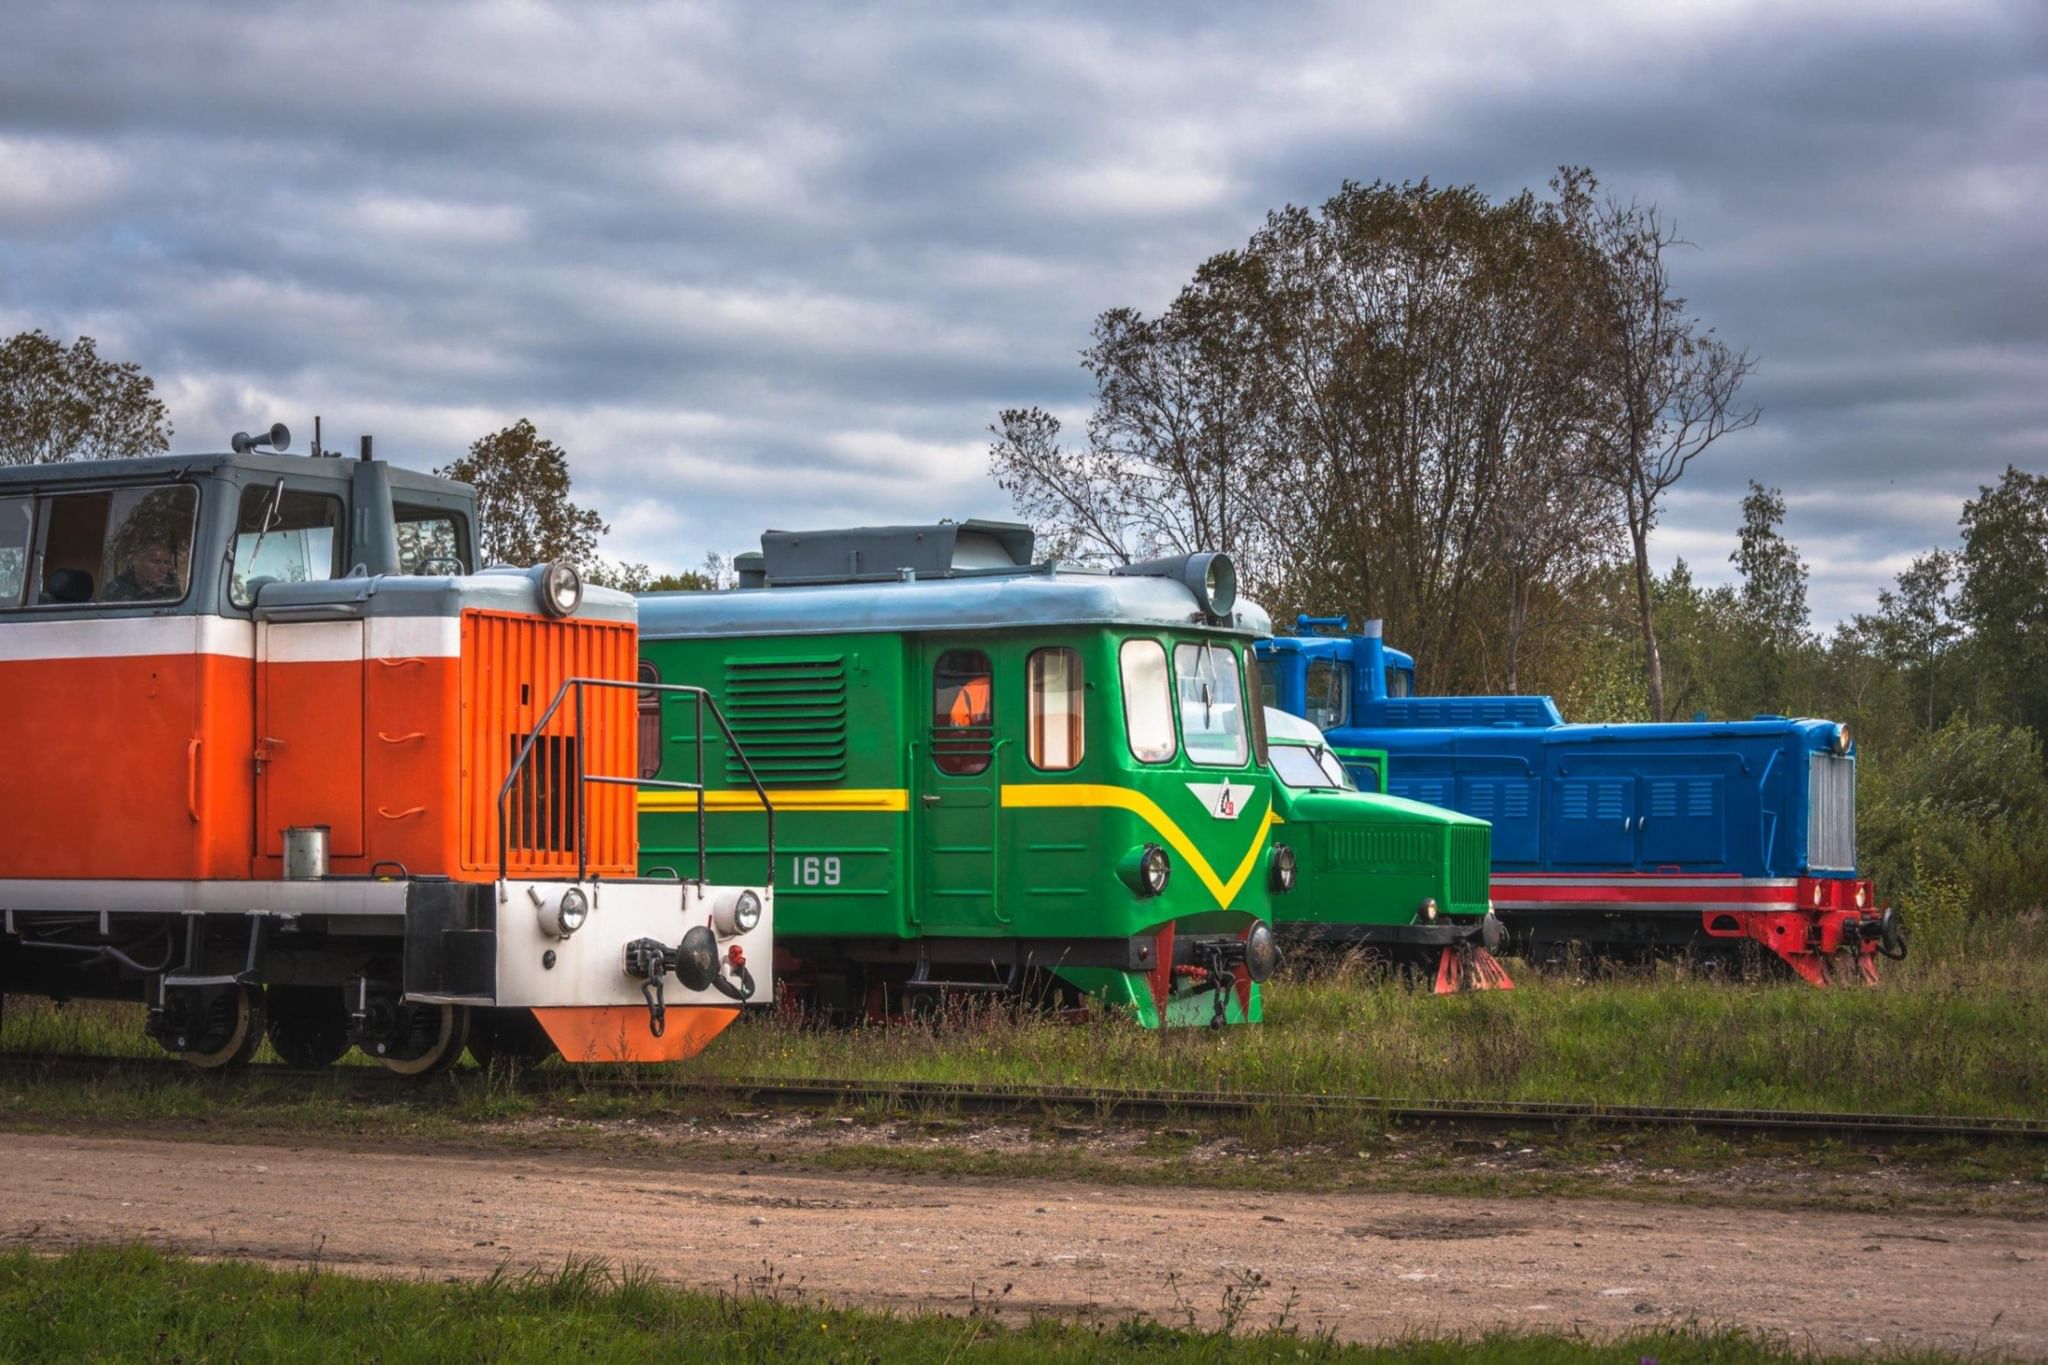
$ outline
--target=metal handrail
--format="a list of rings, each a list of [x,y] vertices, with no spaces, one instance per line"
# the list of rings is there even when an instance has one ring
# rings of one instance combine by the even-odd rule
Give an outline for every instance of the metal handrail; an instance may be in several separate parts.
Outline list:
[[[656,683],[600,678],[571,677],[563,682],[517,753],[498,794],[499,840],[499,883],[506,881],[509,868],[509,797],[540,738],[568,696],[574,692],[578,790],[576,845],[579,883],[588,879],[588,803],[580,797],[583,786],[594,784],[695,791],[696,797],[698,884],[700,892],[708,883],[703,745],[705,737],[703,719],[707,705],[733,755],[737,757],[765,813],[767,866],[763,886],[772,888],[775,862],[775,810],[766,790],[715,701],[704,688],[685,684]],[[695,782],[587,773],[588,749],[581,741],[585,730],[584,691],[585,687],[595,687],[692,695],[695,705]]]

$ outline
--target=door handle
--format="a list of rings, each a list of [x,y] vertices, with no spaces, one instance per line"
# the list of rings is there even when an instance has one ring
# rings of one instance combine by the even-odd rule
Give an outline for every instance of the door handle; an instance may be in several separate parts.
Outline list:
[[[923,794],[921,798],[922,803],[927,806],[934,806],[940,803],[942,797],[938,794]]]

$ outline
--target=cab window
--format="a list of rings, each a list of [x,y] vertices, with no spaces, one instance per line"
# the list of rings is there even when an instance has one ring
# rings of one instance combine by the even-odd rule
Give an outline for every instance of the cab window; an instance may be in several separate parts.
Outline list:
[[[167,605],[183,600],[189,588],[198,490],[190,485],[183,485],[0,500],[0,608],[34,605]],[[33,586],[27,581],[38,560],[41,566]]]
[[[458,513],[446,509],[397,503],[394,512],[401,574],[447,576],[469,573],[465,519]]]
[[[26,586],[34,526],[34,502],[28,498],[0,499],[0,610],[20,607]]]
[[[1156,641],[1145,639],[1126,640],[1120,650],[1120,670],[1129,750],[1140,763],[1155,764],[1172,761],[1177,752],[1167,660],[1163,647]]]
[[[993,751],[992,669],[987,655],[978,650],[949,650],[942,654],[935,665],[932,748],[934,762],[940,771],[954,775],[975,775],[988,770]]]
[[[1339,761],[1325,748],[1318,746],[1314,748],[1290,744],[1282,744],[1271,749],[1271,767],[1287,786],[1298,789],[1315,788],[1354,790],[1355,786]]]
[[[1249,709],[1249,722],[1253,755],[1259,765],[1264,766],[1269,760],[1268,736],[1263,705],[1254,703]],[[1248,649],[1243,655],[1246,680],[1245,695],[1254,698],[1261,698],[1266,690],[1262,667],[1255,652]]]
[[[1395,668],[1388,671],[1387,694],[1389,698],[1409,698],[1413,693],[1413,670],[1405,668]]]
[[[662,736],[660,706],[661,692],[644,685],[637,693],[637,716],[638,776],[644,779],[658,777],[661,766],[661,747]],[[638,664],[638,681],[642,684],[658,684],[661,679],[654,663],[643,661]]]
[[[1079,765],[1084,751],[1081,660],[1078,652],[1064,647],[1035,650],[1028,660],[1029,752],[1031,764],[1045,771],[1068,771]]]
[[[1348,722],[1348,678],[1345,670],[1329,659],[1314,659],[1309,662],[1306,673],[1306,719],[1323,731],[1343,726]]]
[[[1226,646],[1206,641],[1197,643],[1181,643],[1175,646],[1174,662],[1181,731],[1189,758],[1196,763],[1230,766],[1243,766],[1249,753],[1241,683],[1236,654]]]
[[[343,546],[341,500],[335,496],[284,488],[281,482],[246,487],[239,506],[232,565],[231,598],[235,605],[246,608],[254,602],[256,588],[266,581],[296,582],[323,581],[340,575]]]

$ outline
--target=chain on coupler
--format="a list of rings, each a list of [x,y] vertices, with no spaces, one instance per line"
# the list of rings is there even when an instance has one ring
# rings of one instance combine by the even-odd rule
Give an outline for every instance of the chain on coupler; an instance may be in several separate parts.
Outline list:
[[[1214,1010],[1210,1024],[1211,1029],[1220,1029],[1226,1026],[1228,1021],[1227,1012],[1228,990],[1235,982],[1235,972],[1226,964],[1224,951],[1220,947],[1212,946],[1207,950],[1209,978],[1215,983],[1214,996]]]
[[[651,938],[633,940],[624,947],[623,968],[626,975],[642,981],[642,993],[648,1007],[650,1032],[660,1038],[665,1030],[665,978],[673,973],[684,988],[692,992],[713,989],[733,1000],[744,1002],[752,998],[757,988],[737,943],[731,946],[726,960],[739,980],[736,985],[721,972],[716,937],[708,927],[696,926],[686,932],[678,946],[672,949]]]
[[[657,940],[642,938],[625,944],[623,967],[626,975],[643,980],[642,993],[648,1007],[650,1033],[659,1039],[665,1033],[665,976],[675,968],[675,953]]]

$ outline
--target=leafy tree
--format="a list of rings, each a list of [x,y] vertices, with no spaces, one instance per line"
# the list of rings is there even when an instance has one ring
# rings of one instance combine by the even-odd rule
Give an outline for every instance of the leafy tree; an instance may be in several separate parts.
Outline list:
[[[2048,733],[2048,477],[2009,467],[1997,487],[1981,487],[1978,499],[1966,502],[1961,520],[1963,535],[1960,611],[1975,635],[1976,657],[2001,687],[2010,713],[2039,732]]]
[[[478,497],[478,540],[484,562],[528,565],[560,559],[585,564],[594,562],[597,537],[610,529],[597,512],[577,506],[569,500],[570,480],[566,451],[538,434],[531,421],[523,418],[511,426],[476,441],[465,456],[435,473],[473,485]]]
[[[587,569],[587,580],[594,584],[632,593],[679,591],[707,591],[717,588],[716,580],[698,571],[684,571],[678,574],[655,574],[645,563],[626,563],[610,564],[600,560]]]
[[[1673,292],[1672,255],[1685,241],[1654,205],[1593,199],[1597,185],[1590,173],[1567,168],[1556,182],[1565,214],[1605,267],[1599,301],[1602,318],[1599,389],[1607,400],[1597,439],[1599,476],[1618,492],[1634,561],[1639,623],[1651,713],[1666,718],[1665,685],[1654,613],[1648,539],[1662,509],[1664,496],[1698,456],[1723,436],[1756,423],[1759,409],[1738,405],[1738,392],[1757,364],[1747,351],[1733,350],[1686,310],[1686,301]]]
[[[92,338],[81,336],[68,347],[35,329],[0,342],[0,466],[143,456],[167,451],[172,430],[165,404],[155,396],[153,381],[133,363],[101,359]]]
[[[1868,638],[1873,649],[1897,670],[1919,672],[1926,697],[1926,728],[1934,729],[1941,665],[1956,648],[1962,634],[1955,597],[1961,558],[1957,552],[1937,549],[1915,558],[1909,568],[1897,576],[1896,589],[1880,591],[1878,613],[1856,617],[1849,628]]]
[[[1730,562],[1738,567],[1742,580],[1741,605],[1765,643],[1782,649],[1795,646],[1807,638],[1810,618],[1807,602],[1808,569],[1795,548],[1779,531],[1786,513],[1785,502],[1779,489],[1767,489],[1752,480],[1742,506],[1743,524]]]
[[[1612,554],[1615,494],[1582,478],[1600,396],[1589,380],[1599,353],[1595,284],[1603,268],[1555,206],[1526,193],[1496,204],[1472,188],[1437,188],[1427,183],[1347,185],[1319,208],[1278,210],[1242,249],[1212,256],[1158,318],[1119,308],[1101,314],[1083,359],[1097,393],[1084,442],[1062,442],[1059,420],[1039,409],[1008,409],[992,429],[991,470],[1056,553],[1118,561],[1172,550],[1225,549],[1237,556],[1246,588],[1279,609],[1306,608],[1382,617],[1422,664],[1426,686],[1445,683],[1479,659],[1520,681],[1524,646],[1568,598],[1563,589]],[[1505,601],[1510,629],[1492,630],[1495,600]]]

